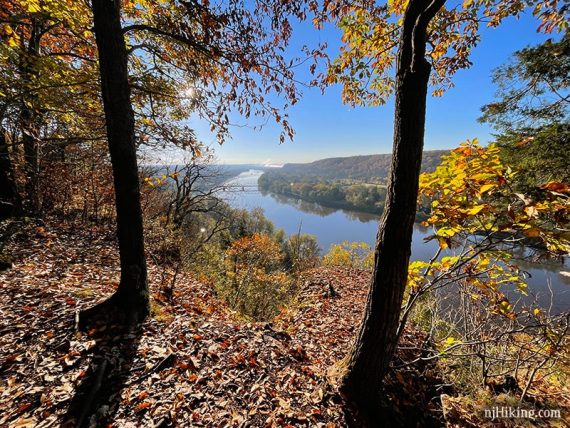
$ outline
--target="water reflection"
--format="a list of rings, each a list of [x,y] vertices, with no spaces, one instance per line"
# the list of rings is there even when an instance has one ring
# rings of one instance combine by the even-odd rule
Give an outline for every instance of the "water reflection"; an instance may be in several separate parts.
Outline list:
[[[347,218],[365,223],[372,221],[378,221],[380,215],[374,215],[374,214],[350,211],[342,209],[324,206],[317,203],[283,195],[260,190],[260,194],[265,197],[269,197],[274,199],[281,204],[287,204],[293,206],[304,213],[315,214],[321,217],[325,217],[337,212],[343,213]]]
[[[296,234],[300,226],[303,233],[315,235],[323,253],[328,251],[331,245],[344,241],[366,242],[370,246],[374,246],[378,224],[378,216],[371,214],[354,212],[322,206],[318,204],[280,195],[258,191],[257,181],[262,171],[250,170],[227,182],[230,189],[223,197],[234,207],[249,209],[260,207],[264,210],[265,214],[278,228],[282,228],[288,234]],[[546,307],[550,306],[551,290],[554,296],[553,309],[556,313],[570,309],[570,264],[567,260],[537,259],[533,261],[521,260],[516,261],[529,276],[528,281],[530,294],[536,297],[540,304]],[[412,245],[412,260],[430,260],[439,247],[435,240],[425,241],[431,230],[415,224]],[[508,249],[517,260],[530,256],[529,250],[522,247]]]

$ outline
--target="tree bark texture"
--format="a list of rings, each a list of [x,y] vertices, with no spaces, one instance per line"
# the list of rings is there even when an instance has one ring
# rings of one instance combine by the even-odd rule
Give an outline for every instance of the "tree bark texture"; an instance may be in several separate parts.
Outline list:
[[[107,135],[114,180],[117,220],[117,233],[119,245],[121,272],[119,289],[111,299],[121,309],[125,311],[128,318],[137,322],[147,317],[149,310],[149,296],[143,234],[143,227],[138,170],[136,155],[134,118],[128,78],[128,56],[121,24],[121,0],[93,0],[92,5],[94,17],[94,26],[99,56],[101,87],[106,123]]]
[[[22,135],[22,140],[24,151],[26,184],[25,185],[26,207],[28,211],[33,214],[38,214],[40,210],[40,192],[39,188],[40,166],[40,154],[39,133],[42,119],[42,115],[37,108],[37,94],[31,89],[35,83],[35,79],[37,75],[36,65],[37,59],[40,53],[40,42],[43,31],[43,25],[39,20],[34,18],[31,23],[31,32],[27,47],[26,53],[21,56],[20,61],[20,69],[22,80],[26,86],[22,98],[21,103],[20,124]]]
[[[393,151],[390,176],[384,212],[381,218],[376,242],[373,273],[365,311],[356,341],[347,359],[348,369],[342,381],[342,391],[373,421],[378,411],[380,402],[382,381],[387,371],[397,345],[398,326],[406,283],[416,209],[424,136],[427,90],[431,67],[425,57],[425,48],[427,36],[427,26],[446,0],[411,0],[405,12],[397,60]]]

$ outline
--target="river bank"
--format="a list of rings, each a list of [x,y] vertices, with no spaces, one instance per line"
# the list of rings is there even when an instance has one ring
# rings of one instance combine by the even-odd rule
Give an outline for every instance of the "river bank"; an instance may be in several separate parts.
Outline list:
[[[273,222],[276,228],[281,228],[289,235],[301,232],[315,236],[323,254],[329,251],[331,245],[345,241],[354,242],[364,242],[372,248],[375,243],[379,217],[375,215],[325,207],[316,203],[260,191],[257,182],[263,171],[251,169],[230,180],[226,184],[240,190],[236,192],[228,192],[224,197],[232,206],[250,210],[257,207],[263,208],[266,217]],[[540,260],[537,256],[535,260],[520,260],[519,264],[528,277],[530,298],[536,298],[543,306],[551,307],[558,313],[570,309],[570,264],[568,258],[560,260]],[[416,223],[412,243],[412,260],[430,260],[438,249],[438,242],[425,240],[432,232]],[[519,251],[513,255],[521,259],[527,255]]]

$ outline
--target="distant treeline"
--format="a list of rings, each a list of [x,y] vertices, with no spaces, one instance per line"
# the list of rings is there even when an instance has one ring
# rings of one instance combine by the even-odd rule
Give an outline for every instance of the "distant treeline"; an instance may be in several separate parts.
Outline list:
[[[270,174],[286,174],[297,178],[306,177],[312,177],[324,180],[341,180],[345,179],[371,183],[384,183],[388,175],[391,162],[391,154],[381,154],[379,155],[369,155],[321,159],[310,163],[290,163],[286,164],[281,168],[269,171]],[[439,165],[441,156],[447,153],[447,151],[442,150],[424,151],[422,165],[423,171],[433,171],[437,165]]]
[[[258,182],[260,189],[317,203],[330,207],[379,214],[383,209],[384,201],[386,193],[385,186],[381,184],[348,183],[340,180],[328,181],[320,181],[306,177],[299,181],[291,181],[298,179],[287,175],[276,174],[271,170],[271,174],[267,172],[260,177]]]
[[[386,183],[390,165],[391,155],[369,155],[340,158],[328,158],[305,164],[286,164],[282,168],[266,171],[260,178],[258,182],[260,189],[317,203],[330,207],[379,214],[383,211],[386,192]],[[429,151],[424,153],[422,168],[425,171],[433,171],[440,162],[441,157],[447,151]]]

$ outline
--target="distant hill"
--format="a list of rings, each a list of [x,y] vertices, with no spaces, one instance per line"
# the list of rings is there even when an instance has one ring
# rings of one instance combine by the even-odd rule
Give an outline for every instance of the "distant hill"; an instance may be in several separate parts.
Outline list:
[[[381,154],[377,155],[368,155],[345,157],[326,158],[309,163],[287,163],[282,168],[273,170],[268,173],[275,173],[280,175],[321,178],[326,180],[351,179],[362,181],[371,181],[383,180],[388,176],[391,160],[391,154]],[[425,151],[423,155],[422,171],[433,171],[440,162],[440,157],[448,152],[444,150],[435,150],[433,151]]]
[[[382,212],[386,195],[386,184],[391,162],[391,155],[376,155],[329,158],[303,164],[297,163],[286,164],[281,168],[268,169],[259,177],[258,184],[261,190],[297,198],[330,207],[377,214]],[[422,171],[433,171],[441,161],[441,156],[447,153],[446,151],[424,151]]]

